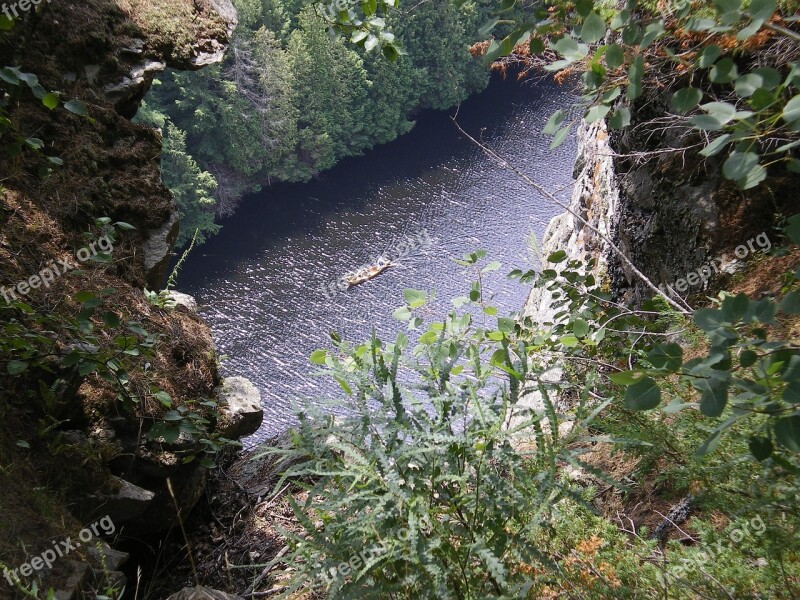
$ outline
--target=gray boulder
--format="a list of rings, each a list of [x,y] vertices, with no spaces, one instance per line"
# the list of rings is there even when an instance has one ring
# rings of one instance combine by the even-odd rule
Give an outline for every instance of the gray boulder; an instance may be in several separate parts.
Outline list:
[[[191,295],[171,290],[168,292],[169,298],[174,303],[176,307],[181,306],[191,313],[196,313],[198,309],[197,301]]]
[[[232,377],[224,379],[218,394],[220,418],[216,430],[224,437],[231,439],[239,439],[255,433],[259,428],[263,420],[263,410],[259,391],[248,379],[241,377]]]

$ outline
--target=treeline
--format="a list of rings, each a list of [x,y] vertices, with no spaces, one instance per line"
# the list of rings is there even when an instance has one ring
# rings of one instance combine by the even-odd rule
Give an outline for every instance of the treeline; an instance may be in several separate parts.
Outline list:
[[[422,0],[391,12],[387,26],[398,38],[406,54],[391,63],[378,52],[369,53],[328,31],[327,24],[314,8],[296,0],[235,0],[241,21],[224,63],[192,73],[168,72],[154,86],[137,118],[162,129],[164,137],[163,180],[175,195],[182,221],[179,245],[184,245],[199,228],[198,242],[217,232],[214,215],[232,213],[240,196],[278,181],[304,181],[331,167],[344,157],[358,155],[378,144],[389,142],[412,128],[414,112],[424,109],[446,109],[486,86],[489,72],[484,61],[469,54],[469,46],[479,39],[478,30],[493,6],[469,1],[459,7],[448,0]]]

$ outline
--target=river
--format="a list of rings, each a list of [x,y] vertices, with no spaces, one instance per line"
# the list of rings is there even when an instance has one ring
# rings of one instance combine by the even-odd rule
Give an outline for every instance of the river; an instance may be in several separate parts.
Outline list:
[[[450,299],[468,293],[472,276],[450,258],[485,248],[488,260],[499,260],[503,266],[483,283],[502,313],[521,309],[527,294],[525,287],[504,277],[511,269],[532,267],[531,233],[540,238],[550,218],[561,212],[509,171],[502,168],[460,134],[450,118],[456,111],[420,113],[415,128],[408,134],[361,157],[346,159],[311,183],[275,185],[245,199],[235,215],[223,221],[221,233],[192,253],[179,274],[177,289],[197,297],[203,317],[210,323],[226,376],[241,375],[253,381],[261,392],[265,415],[261,431],[247,441],[247,446],[279,432],[293,423],[293,401],[337,392],[314,374],[308,357],[315,349],[329,347],[329,331],[355,342],[367,340],[373,327],[383,339],[391,339],[403,324],[391,318],[393,310],[403,304],[403,288],[436,289],[434,311],[443,315],[451,306]],[[573,97],[550,81],[523,84],[495,77],[487,90],[460,105],[456,118],[464,129],[510,159],[538,183],[568,200],[575,149],[573,137],[554,151],[549,149],[550,138],[540,133],[551,112],[571,105]],[[346,292],[334,287],[339,276],[386,253],[403,254],[399,264],[373,280]]]

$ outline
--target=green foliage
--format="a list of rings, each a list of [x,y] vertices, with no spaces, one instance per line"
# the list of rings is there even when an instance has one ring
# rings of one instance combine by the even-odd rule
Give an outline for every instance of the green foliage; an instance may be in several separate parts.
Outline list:
[[[337,382],[343,394],[302,410],[288,447],[268,450],[291,463],[275,490],[291,481],[307,492],[293,509],[304,533],[286,532],[291,551],[281,559],[296,569],[284,595],[311,588],[329,597],[467,598],[570,597],[577,588],[585,598],[685,597],[687,589],[712,597],[746,597],[783,590],[798,574],[798,539],[796,422],[780,421],[794,414],[794,345],[784,341],[766,341],[762,326],[776,311],[765,302],[724,295],[720,308],[697,310],[692,318],[712,336],[708,357],[685,361],[683,350],[664,328],[686,329],[686,316],[670,312],[662,300],[638,312],[612,301],[592,273],[593,265],[570,260],[564,250],[550,254],[540,272],[514,270],[509,277],[540,287],[553,298],[553,319],[542,324],[517,315],[499,318],[497,308],[486,302],[482,276],[501,267],[479,249],[455,261],[477,275],[468,295],[452,300],[455,308],[444,321],[426,322],[431,293],[408,288],[394,316],[410,329],[388,344],[374,337],[367,343],[353,346],[332,335],[333,349],[315,351],[310,359]],[[693,486],[699,508],[730,516],[730,525],[722,530],[701,517],[692,519],[697,545],[669,544],[663,559],[651,561],[657,541],[631,523],[619,526],[594,512],[595,487],[578,488],[571,478],[589,478],[625,497],[643,484],[632,478],[647,477],[682,494]],[[604,448],[623,458],[638,457],[638,469],[627,474],[630,490],[585,459],[583,453]],[[727,396],[718,383],[728,377],[736,419],[721,427],[730,433],[723,438],[707,421]],[[690,401],[692,387],[702,396],[699,404]],[[710,431],[717,451],[706,452]],[[761,330],[754,341],[741,334]]]
[[[237,0],[241,20],[224,63],[193,73],[168,72],[153,88],[137,118],[164,131],[163,179],[176,196],[186,232],[201,229],[200,241],[214,230],[211,210],[212,178],[216,183],[216,212],[227,215],[240,196],[276,181],[304,181],[349,156],[357,155],[379,143],[385,143],[412,129],[410,115],[422,108],[448,108],[485,86],[489,75],[485,63],[471,56],[467,46],[480,39],[476,28],[490,8],[469,2],[457,7],[446,0],[422,3],[407,15],[393,14],[386,19],[409,53],[393,63],[377,53],[366,51],[329,32],[329,22],[322,9],[287,0],[264,2]],[[179,244],[186,244],[189,235],[182,233]]]
[[[621,129],[629,125],[633,103],[640,99],[649,80],[662,90],[665,79],[673,89],[671,109],[680,114],[693,129],[704,134],[706,144],[701,153],[706,158],[727,150],[722,173],[745,190],[756,186],[766,178],[768,166],[781,162],[792,171],[800,172],[800,163],[791,153],[800,143],[800,87],[800,64],[791,62],[768,68],[755,54],[766,38],[758,38],[768,30],[771,35],[783,36],[796,45],[799,33],[771,23],[770,19],[782,10],[774,0],[761,0],[747,3],[737,0],[694,3],[683,1],[671,4],[666,14],[660,5],[631,0],[614,8],[597,5],[591,0],[578,3],[558,2],[549,10],[538,8],[533,19],[521,23],[505,40],[493,42],[486,55],[491,59],[510,53],[515,43],[533,35],[536,53],[553,50],[561,58],[545,67],[552,72],[580,67],[588,122],[607,117],[612,128]],[[568,126],[554,130],[551,122],[545,132],[555,136],[554,146],[564,140]],[[625,74],[625,101],[620,96],[621,74]],[[491,30],[496,19],[487,23],[487,32]],[[784,8],[783,16],[791,16],[790,9]],[[720,132],[717,137],[708,136],[707,132]]]
[[[149,439],[170,445],[176,444],[180,435],[190,436],[191,444],[184,443],[175,450],[185,463],[197,459],[207,468],[213,467],[213,456],[225,446],[238,444],[210,432],[209,423],[217,418],[214,401],[200,400],[189,406],[174,406],[170,396],[155,386],[134,385],[132,375],[134,371],[146,378],[161,336],[148,331],[137,321],[125,319],[107,306],[116,289],[109,288],[98,291],[81,290],[70,299],[77,307],[69,314],[38,312],[24,301],[0,302],[0,363],[6,376],[25,382],[31,400],[39,409],[44,420],[40,430],[43,437],[60,424],[58,418],[61,408],[54,390],[61,390],[88,377],[97,377],[107,382],[116,394],[115,401],[118,411],[143,420],[143,430]],[[133,226],[104,217],[95,220],[95,225],[99,232],[87,231],[87,241],[102,235],[115,242],[120,231],[130,230]],[[144,416],[143,407],[150,400],[167,411],[160,417]],[[98,253],[94,258],[99,262],[111,262],[111,256]]]
[[[54,92],[49,92],[43,88],[35,74],[22,72],[19,67],[0,67],[0,138],[5,138],[3,145],[3,150],[8,156],[15,158],[24,150],[32,150],[46,157],[49,165],[59,166],[63,163],[62,159],[56,156],[47,156],[43,154],[44,141],[35,137],[30,137],[17,130],[10,117],[10,108],[19,98],[25,86],[49,111],[57,108],[61,102],[59,94]],[[83,102],[73,99],[64,103],[63,107],[71,113],[88,118],[88,110]],[[47,174],[51,167],[47,166],[41,170],[41,174]]]
[[[533,392],[522,383],[536,372],[525,342],[508,317],[478,326],[470,313],[475,309],[490,314],[479,295],[467,303],[470,311],[452,311],[444,321],[431,321],[413,345],[403,332],[390,344],[375,338],[356,346],[336,340],[332,351],[317,351],[310,358],[338,382],[345,396],[335,403],[346,408],[345,415],[333,418],[311,405],[301,413],[301,424],[292,434],[293,446],[270,451],[298,461],[275,487],[280,490],[285,481],[312,481],[305,505],[294,507],[305,535],[290,535],[292,551],[284,559],[299,569],[285,595],[302,586],[320,589],[329,597],[468,598],[518,598],[530,586],[521,565],[536,564],[540,557],[531,537],[550,517],[552,508],[574,492],[556,477],[559,462],[581,463],[566,444],[578,438],[579,426],[562,440],[559,427],[561,417],[549,401],[547,385],[536,386],[546,409],[540,414],[525,407],[522,397]],[[411,328],[419,329],[426,320],[411,313],[424,313],[428,294],[418,290],[406,290],[404,312]],[[484,274],[499,267],[499,263],[479,264],[483,253],[472,253],[464,261]],[[521,430],[529,430],[534,451],[522,452],[512,443]],[[580,402],[575,414],[586,417],[585,407]]]

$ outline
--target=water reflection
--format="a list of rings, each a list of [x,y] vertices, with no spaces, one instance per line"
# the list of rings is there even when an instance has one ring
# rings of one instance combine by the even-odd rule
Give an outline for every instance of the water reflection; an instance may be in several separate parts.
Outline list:
[[[504,263],[501,270],[490,275],[484,285],[494,293],[493,302],[505,311],[519,310],[525,300],[525,288],[504,278],[510,269],[531,264],[527,241],[532,231],[540,237],[549,219],[560,211],[514,176],[491,161],[473,144],[461,136],[446,112],[421,114],[413,132],[360,158],[348,159],[316,181],[304,184],[274,186],[248,199],[234,216],[224,222],[221,234],[193,253],[180,273],[179,288],[196,296],[212,328],[219,351],[229,357],[223,364],[224,374],[248,376],[260,389],[265,409],[265,424],[251,443],[280,431],[293,422],[291,403],[297,397],[316,397],[336,390],[312,375],[308,357],[314,349],[328,346],[328,333],[334,330],[350,341],[366,341],[373,326],[380,337],[392,338],[402,325],[390,315],[402,302],[402,288],[436,289],[435,312],[445,313],[450,306],[450,298],[467,293],[471,276],[450,259],[473,249],[486,249],[490,258]],[[461,126],[513,161],[536,181],[552,191],[569,185],[575,148],[572,139],[554,151],[548,149],[550,139],[539,133],[551,112],[572,102],[566,92],[548,81],[534,86],[496,80],[487,92],[463,104],[457,114]],[[325,292],[344,273],[370,261],[423,232],[431,238],[429,246],[412,249],[397,268],[391,268],[372,281],[345,292]]]

